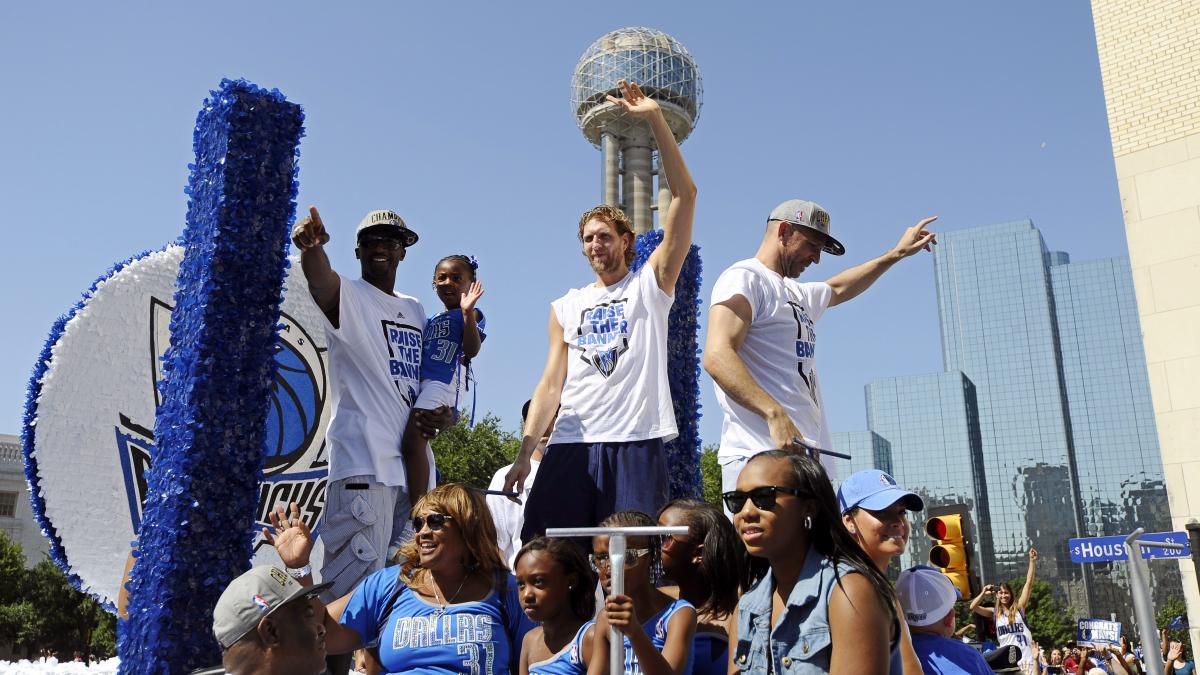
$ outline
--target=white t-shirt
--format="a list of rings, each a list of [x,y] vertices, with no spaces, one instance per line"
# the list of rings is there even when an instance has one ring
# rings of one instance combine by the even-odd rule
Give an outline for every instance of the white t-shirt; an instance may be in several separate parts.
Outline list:
[[[806,442],[823,449],[832,449],[832,441],[825,414],[815,363],[815,322],[819,320],[832,298],[832,289],[824,282],[801,283],[772,271],[754,257],[736,263],[723,272],[714,285],[711,301],[714,306],[737,295],[745,297],[752,310],[751,324],[738,355],[757,384],[782,406]],[[765,419],[731,399],[714,383],[716,397],[724,414],[718,458],[746,457],[775,448]]]
[[[330,386],[333,411],[326,438],[330,446],[330,481],[358,475],[370,475],[385,486],[406,486],[401,448],[401,439],[419,388],[422,335],[426,319],[422,305],[416,298],[398,293],[389,295],[361,279],[349,279],[343,276],[340,283],[339,328],[335,328],[325,319],[325,325],[329,348]]]
[[[501,554],[511,569],[513,569],[516,554],[522,546],[521,533],[524,522],[524,504],[527,503],[540,462],[531,460],[529,474],[524,481],[524,488],[520,494],[521,503],[517,504],[506,497],[495,495],[486,495],[486,501],[494,522],[497,534],[497,541]],[[488,487],[489,490],[503,490],[506,475],[513,465],[509,464],[498,470],[494,475]]]
[[[1024,665],[1032,662],[1032,637],[1022,610],[1017,610],[1015,614],[1015,620],[1010,624],[1008,617],[1008,613],[996,607],[994,616],[999,646],[1004,647],[1010,645],[1017,645],[1021,651],[1020,664]]]
[[[661,438],[667,442],[678,435],[667,375],[667,323],[673,296],[661,290],[651,266],[647,265],[610,286],[598,287],[592,284],[571,291],[551,304],[568,347],[566,376],[560,401],[561,405],[550,443],[589,443],[637,441]]]

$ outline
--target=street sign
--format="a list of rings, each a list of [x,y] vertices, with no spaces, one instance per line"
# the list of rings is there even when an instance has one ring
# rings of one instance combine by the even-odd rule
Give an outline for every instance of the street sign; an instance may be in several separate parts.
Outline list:
[[[1125,535],[1083,538],[1074,538],[1069,540],[1069,550],[1072,562],[1079,563],[1090,563],[1127,560],[1124,544],[1127,537]],[[1143,559],[1178,558],[1187,558],[1191,556],[1187,532],[1163,532],[1140,535],[1139,540],[1181,545],[1183,550],[1172,550],[1149,546],[1143,547],[1142,554]]]

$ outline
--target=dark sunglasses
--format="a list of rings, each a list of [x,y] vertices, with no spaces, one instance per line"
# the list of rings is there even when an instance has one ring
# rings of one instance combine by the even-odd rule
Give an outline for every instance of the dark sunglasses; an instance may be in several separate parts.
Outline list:
[[[387,250],[394,251],[402,247],[404,243],[398,239],[390,237],[374,236],[364,236],[358,239],[358,248],[365,249],[370,249],[380,245]]]
[[[417,516],[412,519],[412,523],[414,532],[420,532],[427,522],[431,531],[440,531],[444,526],[448,520],[453,520],[452,516],[436,512],[432,512],[425,516]]]
[[[741,512],[748,498],[759,510],[772,510],[776,504],[777,493],[781,492],[798,497],[808,496],[806,492],[798,488],[775,486],[762,486],[746,492],[740,491],[730,491],[722,494],[722,499],[726,507],[730,512],[735,514]]]

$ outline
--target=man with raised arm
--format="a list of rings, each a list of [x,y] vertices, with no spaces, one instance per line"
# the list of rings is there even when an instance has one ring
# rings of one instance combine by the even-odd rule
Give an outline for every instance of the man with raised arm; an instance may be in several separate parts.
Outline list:
[[[361,279],[348,279],[333,270],[323,247],[330,240],[316,207],[310,207],[310,214],[295,224],[291,240],[301,251],[301,264],[313,299],[324,314],[329,357],[330,387],[333,414],[325,437],[330,449],[330,467],[321,537],[325,548],[321,579],[334,584],[326,594],[326,601],[346,595],[364,576],[383,567],[398,548],[409,520],[406,472],[401,450],[401,439],[418,391],[422,334],[427,316],[417,298],[395,292],[396,269],[418,237],[393,210],[372,211],[357,225],[355,256],[360,261]],[[429,437],[451,422],[451,413],[443,408],[417,420]]]
[[[678,435],[667,377],[667,321],[677,279],[691,244],[696,191],[676,141],[657,102],[645,96],[636,84],[619,81],[621,97],[607,99],[650,125],[673,197],[662,219],[663,239],[641,270],[631,273],[635,236],[625,215],[615,206],[597,206],[582,215],[577,236],[596,278],[589,285],[571,290],[553,302],[548,323],[549,351],[543,375],[534,392],[519,455],[505,479],[505,490],[521,490],[530,472],[530,457],[558,409],[558,415],[527,504],[522,539],[526,541],[550,527],[590,527],[612,513],[630,508],[653,514],[668,499],[668,470],[662,444]]]
[[[845,249],[830,233],[829,213],[815,202],[794,199],[782,203],[769,213],[764,234],[755,257],[735,263],[721,274],[713,287],[703,366],[714,380],[716,396],[724,414],[718,460],[722,468],[722,490],[733,490],[742,467],[754,454],[774,448],[800,448],[800,444],[830,451],[832,443],[815,368],[815,324],[827,308],[840,304],[861,294],[895,263],[937,243],[935,234],[925,229],[937,216],[926,218],[906,230],[895,247],[883,255],[839,273],[823,282],[795,282],[808,266],[819,263],[822,252],[840,256]],[[826,466],[833,476],[830,462]]]

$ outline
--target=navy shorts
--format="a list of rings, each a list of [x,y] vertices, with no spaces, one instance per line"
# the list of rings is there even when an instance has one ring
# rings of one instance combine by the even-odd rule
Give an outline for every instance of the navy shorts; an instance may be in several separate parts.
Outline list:
[[[553,527],[593,527],[613,513],[626,510],[642,511],[652,516],[668,501],[669,483],[662,438],[639,441],[589,444],[585,443],[552,444],[546,448],[524,510],[523,542],[527,542]]]

